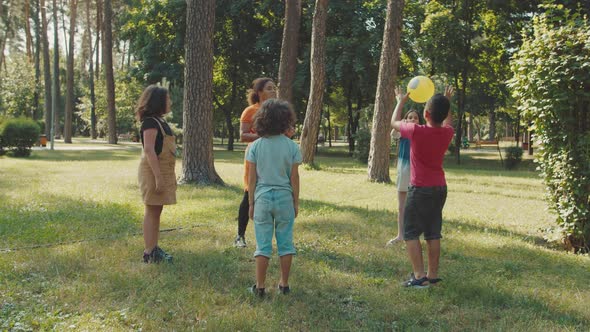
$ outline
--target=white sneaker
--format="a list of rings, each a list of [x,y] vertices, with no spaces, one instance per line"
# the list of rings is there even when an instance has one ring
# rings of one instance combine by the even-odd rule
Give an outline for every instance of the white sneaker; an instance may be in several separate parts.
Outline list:
[[[234,243],[234,247],[243,248],[245,248],[247,245],[244,237],[239,235],[235,238]]]

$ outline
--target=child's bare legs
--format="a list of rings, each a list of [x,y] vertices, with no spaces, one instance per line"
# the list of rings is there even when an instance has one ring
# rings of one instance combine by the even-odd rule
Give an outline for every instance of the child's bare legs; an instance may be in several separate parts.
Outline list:
[[[425,276],[424,265],[422,253],[422,249],[421,244],[419,239],[415,240],[406,240],[406,246],[408,255],[412,264],[414,275],[417,280]]]
[[[145,247],[144,252],[149,253],[155,248],[158,242],[159,234],[160,221],[161,213],[163,209],[163,205],[145,205],[145,213],[144,217],[143,226],[144,243]]]
[[[269,263],[269,258],[261,255],[259,255],[255,257],[256,263],[256,288],[265,288],[265,283],[266,275]]]
[[[433,279],[438,278],[438,272],[440,252],[440,238],[435,240],[427,240],[428,256],[428,278]]]
[[[403,225],[405,206],[407,194],[407,192],[399,191],[398,192],[398,235],[387,242],[387,246],[392,245],[398,242],[403,240],[404,225]]]
[[[280,279],[279,285],[283,287],[287,286],[290,284],[288,282],[290,271],[292,260],[293,255],[289,254],[290,255],[285,255],[280,257],[281,278]]]

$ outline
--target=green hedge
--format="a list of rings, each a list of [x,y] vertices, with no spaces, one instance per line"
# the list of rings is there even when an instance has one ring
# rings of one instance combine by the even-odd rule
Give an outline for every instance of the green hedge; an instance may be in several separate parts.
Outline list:
[[[0,140],[3,147],[11,150],[14,156],[29,156],[33,145],[37,142],[40,134],[40,128],[36,121],[26,118],[15,118],[4,121],[0,127]]]

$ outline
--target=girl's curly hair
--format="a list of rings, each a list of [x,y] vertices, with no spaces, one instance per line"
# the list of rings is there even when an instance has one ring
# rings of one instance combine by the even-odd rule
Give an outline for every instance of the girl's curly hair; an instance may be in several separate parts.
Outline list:
[[[138,121],[142,121],[146,118],[151,117],[160,117],[167,112],[168,94],[168,90],[160,86],[156,85],[149,85],[143,92],[138,101],[135,112]]]
[[[290,103],[276,99],[269,99],[263,103],[260,109],[256,113],[254,120],[254,127],[258,135],[262,137],[282,134],[286,132],[289,128],[293,127],[296,121],[296,116]]]

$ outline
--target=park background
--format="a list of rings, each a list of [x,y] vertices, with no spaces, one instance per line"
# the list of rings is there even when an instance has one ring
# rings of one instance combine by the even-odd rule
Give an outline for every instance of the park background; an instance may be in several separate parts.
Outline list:
[[[588,1],[447,0],[298,1],[1,0],[0,5],[0,315],[0,329],[7,330],[415,330],[586,330],[590,322],[589,250],[590,236],[590,41]],[[253,78],[268,75],[278,83],[280,98],[291,101],[298,116],[296,140],[301,144],[305,166],[302,172],[302,204],[295,237],[299,252],[292,273],[293,292],[288,298],[275,295],[260,303],[245,292],[254,275],[252,226],[248,231],[249,246],[245,251],[232,247],[241,188],[244,144],[239,143],[239,119]],[[442,261],[443,285],[423,291],[406,291],[398,285],[410,271],[403,246],[384,248],[397,227],[395,179],[396,142],[389,137],[389,122],[394,104],[393,88],[420,74],[432,77],[439,92],[449,83],[458,90],[452,104],[457,134],[445,160],[450,194],[446,205]],[[140,262],[142,207],[136,181],[140,147],[133,109],[142,89],[155,82],[171,89],[173,113],[167,118],[179,138],[179,205],[164,209],[162,241],[177,258],[173,265],[145,265]],[[270,280],[276,277],[276,261],[272,260]],[[407,109],[424,107],[411,102]]]

